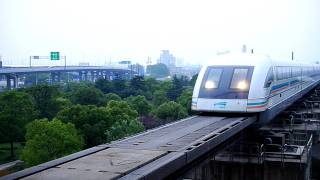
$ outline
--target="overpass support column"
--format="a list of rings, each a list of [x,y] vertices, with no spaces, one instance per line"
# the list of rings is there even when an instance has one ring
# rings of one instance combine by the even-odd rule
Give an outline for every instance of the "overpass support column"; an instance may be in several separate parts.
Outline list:
[[[52,83],[60,82],[61,73],[59,72],[51,72],[51,79]]]
[[[13,78],[13,86],[14,88],[18,88],[18,75],[14,75]]]
[[[85,71],[84,74],[84,78],[86,82],[88,79],[88,71]]]
[[[114,80],[114,73],[113,72],[109,72],[108,74],[108,78],[110,81]]]
[[[61,81],[61,72],[57,72],[56,75],[58,83],[59,82]]]
[[[79,81],[83,81],[83,72],[81,71],[77,72],[79,73]]]
[[[90,72],[91,77],[91,81],[94,82],[95,78],[95,72],[93,71]]]
[[[55,72],[51,72],[51,84],[55,83]]]
[[[104,79],[104,73],[105,72],[101,71],[99,73],[99,78]]]
[[[102,72],[103,79],[109,80],[108,79],[107,72],[105,71]]]
[[[9,74],[7,74],[6,77],[7,85],[7,89],[11,89],[11,78]]]
[[[102,75],[102,72],[101,71],[97,71],[97,79],[100,79]]]

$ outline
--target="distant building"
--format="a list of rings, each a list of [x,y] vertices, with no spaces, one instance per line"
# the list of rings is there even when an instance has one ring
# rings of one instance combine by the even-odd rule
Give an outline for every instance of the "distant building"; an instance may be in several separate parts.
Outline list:
[[[177,67],[173,69],[172,68],[171,75],[183,76],[186,76],[191,79],[193,75],[198,74],[200,70],[200,66],[185,66],[183,67]]]
[[[136,72],[135,75],[142,76],[144,76],[145,73],[144,66],[141,65],[137,63],[136,64],[132,64],[132,62],[127,60],[123,61],[119,61],[118,64],[121,64],[119,65],[124,66],[133,71]]]
[[[79,62],[79,66],[90,66],[90,63],[88,62]]]
[[[182,58],[177,58],[176,61],[176,67],[182,67],[186,64],[184,64],[184,59]]]
[[[171,54],[170,54],[169,50],[162,50],[162,54],[161,52],[160,57],[157,62],[157,63],[161,63],[166,65],[169,69],[175,68],[176,66],[176,57],[175,57]]]
[[[127,60],[123,61],[119,61],[118,63],[122,65],[131,65],[132,62]]]
[[[144,66],[137,63],[136,64],[132,64],[131,67],[132,71],[135,71],[136,73],[136,75],[140,76],[144,76],[145,73]]]

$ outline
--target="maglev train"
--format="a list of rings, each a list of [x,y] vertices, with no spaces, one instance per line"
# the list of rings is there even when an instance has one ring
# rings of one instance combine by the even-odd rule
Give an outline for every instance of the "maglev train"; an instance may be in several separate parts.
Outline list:
[[[265,124],[271,120],[282,111],[308,92],[319,83],[320,75],[320,66],[316,64],[311,64],[294,61],[280,61],[272,59],[267,56],[253,54],[242,53],[238,54],[232,54],[220,55],[210,63],[202,67],[200,71],[194,88],[192,100],[192,110],[200,112],[241,113],[254,113],[258,114],[259,123]]]

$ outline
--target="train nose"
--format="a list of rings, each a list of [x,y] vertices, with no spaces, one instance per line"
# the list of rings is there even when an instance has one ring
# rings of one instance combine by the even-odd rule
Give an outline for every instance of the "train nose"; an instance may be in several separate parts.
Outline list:
[[[192,109],[195,110],[206,111],[225,112],[246,112],[247,106],[247,100],[245,99],[214,99],[198,98],[196,103],[193,103],[192,105]]]

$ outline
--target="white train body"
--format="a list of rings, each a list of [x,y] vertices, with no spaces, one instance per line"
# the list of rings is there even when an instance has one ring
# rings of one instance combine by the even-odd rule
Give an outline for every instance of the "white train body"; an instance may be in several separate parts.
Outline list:
[[[192,100],[192,110],[203,112],[224,112],[247,113],[255,113],[259,112],[261,121],[269,121],[275,116],[318,84],[320,73],[320,66],[315,64],[300,63],[293,61],[277,61],[265,56],[261,56],[253,54],[246,54],[234,54],[220,55],[209,64],[202,67],[194,88]]]

